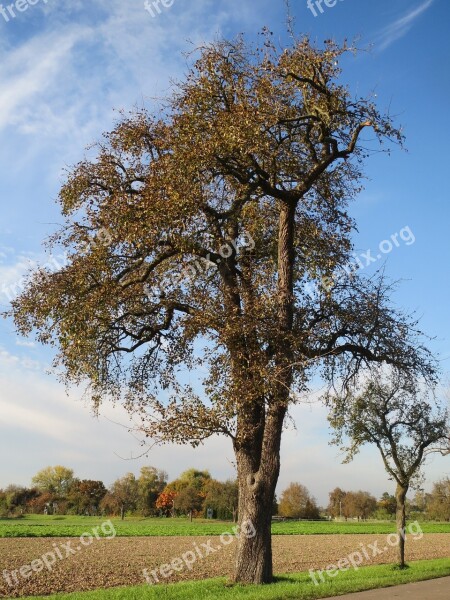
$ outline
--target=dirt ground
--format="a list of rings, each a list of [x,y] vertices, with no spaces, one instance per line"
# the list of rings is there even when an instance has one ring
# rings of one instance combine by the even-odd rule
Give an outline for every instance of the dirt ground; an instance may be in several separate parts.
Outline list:
[[[231,575],[237,541],[230,536],[225,538],[213,537],[137,537],[93,540],[90,545],[83,545],[78,538],[18,538],[0,539],[0,597],[14,597],[86,590],[97,588],[140,584],[145,583],[143,569],[148,569],[150,580],[155,581],[150,571],[155,570],[160,583]],[[395,539],[382,535],[301,535],[295,536],[274,536],[273,541],[275,573],[301,572],[310,569],[324,569],[329,565],[358,551],[363,565],[394,562],[396,549],[388,544],[395,544]],[[407,560],[415,560],[450,557],[450,534],[425,534],[422,539],[408,538],[406,546]],[[172,562],[179,571],[172,570],[172,574],[167,576],[159,570],[162,565]],[[42,561],[34,562],[33,569],[25,567],[50,552],[55,554],[45,556],[51,570],[47,569]],[[22,568],[22,573],[11,573]]]

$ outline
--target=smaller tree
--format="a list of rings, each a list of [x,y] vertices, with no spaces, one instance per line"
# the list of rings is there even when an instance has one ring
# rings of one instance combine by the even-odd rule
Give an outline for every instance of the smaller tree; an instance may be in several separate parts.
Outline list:
[[[145,466],[141,468],[140,475],[138,479],[138,508],[144,517],[145,516],[154,515],[156,508],[156,502],[159,496],[166,486],[168,477],[167,472],[151,467]]]
[[[428,507],[427,511],[431,519],[446,521],[450,521],[450,478],[447,477],[435,483],[434,483],[432,491],[428,499]]]
[[[67,497],[69,505],[74,512],[78,514],[88,514],[90,515],[97,514],[101,502],[107,492],[107,491],[102,481],[88,480],[74,480]]]
[[[317,506],[316,501],[305,486],[299,483],[292,483],[282,492],[278,508],[278,512],[281,516],[294,518],[315,519],[319,518],[319,510]]]
[[[184,514],[188,515],[191,522],[194,511],[196,513],[201,511],[204,499],[204,494],[203,494],[193,486],[189,486],[184,488],[178,493],[174,499],[174,508]]]
[[[39,496],[39,491],[34,488],[27,488],[22,486],[10,485],[5,489],[6,501],[6,505],[10,514],[23,514],[26,512],[28,503]]]
[[[156,508],[161,511],[164,516],[174,516],[174,502],[179,492],[174,491],[167,486],[161,493],[158,497],[156,503]]]
[[[329,493],[329,503],[327,509],[328,514],[334,518],[345,516],[343,512],[343,504],[348,493],[337,487]]]
[[[4,518],[8,516],[9,512],[8,508],[7,497],[5,491],[2,489],[0,489],[0,518]]]
[[[377,504],[379,510],[382,516],[391,517],[396,514],[396,509],[397,505],[395,496],[390,494],[388,492],[384,492]]]
[[[359,518],[358,519],[365,520],[371,516],[375,512],[377,505],[376,498],[367,491],[360,491],[356,492],[347,492],[344,502],[344,512],[350,516]]]
[[[33,484],[40,490],[54,495],[59,498],[65,498],[71,486],[74,479],[74,474],[73,470],[60,465],[45,467],[35,475],[32,480]]]
[[[205,487],[211,479],[211,474],[207,471],[201,471],[193,468],[185,471],[181,474],[177,480],[171,484],[169,484],[180,490],[186,487],[192,487],[201,492],[205,492]]]
[[[110,494],[114,499],[116,501],[120,511],[121,519],[124,520],[126,512],[135,508],[137,503],[138,495],[138,483],[133,473],[128,473],[123,477],[115,481],[111,487]]]
[[[344,462],[350,462],[364,444],[371,443],[377,446],[389,477],[396,481],[396,518],[399,537],[398,552],[399,567],[405,568],[406,495],[409,489],[420,481],[420,470],[426,456],[431,452],[445,452],[448,447],[449,435],[449,423],[448,412],[439,406],[435,399],[431,400],[431,389],[421,389],[417,381],[406,379],[402,374],[392,370],[386,375],[376,369],[372,377],[364,382],[358,380],[342,395],[329,396],[328,400],[331,406],[329,420],[335,432],[333,443],[341,445],[346,437],[350,442],[341,449],[348,453]]]
[[[120,507],[117,500],[109,490],[99,504],[99,508],[102,515],[115,516],[119,515],[121,511]]]
[[[200,511],[207,492],[207,486],[212,479],[209,471],[202,471],[192,468],[183,472],[178,478],[167,485],[158,499],[157,507],[166,514],[174,514],[175,509],[191,516],[193,511]],[[187,488],[189,491],[182,494]],[[196,492],[195,499],[193,490]],[[177,498],[181,495],[180,499]]]
[[[206,508],[211,508],[215,511],[219,518],[225,519],[232,518],[234,522],[236,522],[238,513],[238,490],[237,481],[229,480],[225,482],[221,482],[216,480],[210,480],[205,485],[205,499],[204,504]]]
[[[430,494],[425,493],[424,489],[417,489],[414,496],[412,503],[412,509],[414,512],[427,513],[428,505]]]
[[[34,514],[41,514],[52,510],[55,499],[52,493],[46,492],[40,492],[36,497],[29,500],[27,504],[27,512]]]

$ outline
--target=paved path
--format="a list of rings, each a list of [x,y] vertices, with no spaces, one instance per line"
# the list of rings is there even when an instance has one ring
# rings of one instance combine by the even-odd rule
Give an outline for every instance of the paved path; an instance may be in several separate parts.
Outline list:
[[[392,597],[400,600],[449,600],[450,596],[450,577],[443,578],[391,587],[350,594],[328,600],[390,600]]]

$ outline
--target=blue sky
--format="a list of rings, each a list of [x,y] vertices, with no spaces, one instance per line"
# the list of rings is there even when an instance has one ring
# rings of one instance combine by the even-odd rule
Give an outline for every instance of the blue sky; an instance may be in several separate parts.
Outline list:
[[[149,105],[168,91],[171,79],[181,78],[186,68],[182,53],[222,35],[229,37],[244,32],[251,40],[267,24],[281,45],[286,38],[284,1],[280,0],[176,0],[152,17],[141,0],[40,0],[23,11],[0,9],[0,306],[5,309],[30,264],[47,262],[40,243],[62,222],[55,199],[64,176],[64,168],[82,158],[86,146],[112,127],[120,109]],[[307,0],[291,0],[297,33],[307,33],[319,43],[330,36],[338,40],[359,38],[358,45],[368,51],[345,61],[345,77],[355,93],[363,95],[375,90],[380,108],[389,108],[406,130],[408,153],[394,147],[392,155],[375,154],[368,162],[366,187],[351,209],[359,225],[355,240],[357,254],[370,251],[381,259],[366,268],[367,274],[385,263],[388,276],[402,280],[395,302],[420,316],[422,328],[434,337],[431,348],[440,353],[444,374],[450,370],[450,319],[448,307],[450,249],[448,227],[450,220],[448,173],[450,75],[450,4],[443,0],[337,0],[336,6],[308,9]],[[138,441],[128,433],[125,413],[107,406],[96,420],[81,399],[81,390],[66,390],[48,373],[49,352],[15,336],[11,322],[0,320],[0,487],[12,482],[28,484],[36,470],[51,463],[71,466],[81,478],[101,478],[108,484],[128,470],[137,472],[144,463],[166,469],[172,478],[189,466],[208,468],[218,479],[233,475],[232,452],[227,440],[215,439],[196,451],[179,447],[157,448],[146,458],[127,460],[142,453]],[[327,446],[329,437],[323,408],[315,404],[296,407],[292,413],[298,429],[285,432],[280,489],[292,481],[302,481],[323,504],[329,490],[337,485],[349,489],[367,489],[378,495],[391,487],[374,450],[366,450],[350,465],[340,466],[337,450]],[[436,457],[427,467],[428,483],[450,473],[450,461]],[[396,234],[397,244],[382,243]]]

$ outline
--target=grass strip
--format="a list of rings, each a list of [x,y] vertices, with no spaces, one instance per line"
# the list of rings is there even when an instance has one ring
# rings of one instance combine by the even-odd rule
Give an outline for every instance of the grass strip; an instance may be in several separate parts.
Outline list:
[[[376,565],[339,573],[336,577],[330,578],[325,575],[325,582],[315,585],[308,573],[303,573],[279,576],[274,584],[262,586],[245,586],[228,584],[223,578],[163,585],[124,587],[56,595],[22,598],[21,600],[186,600],[311,600],[332,597],[354,592],[382,588],[414,582],[450,576],[450,558],[411,562],[408,569],[400,570],[392,565]]]

